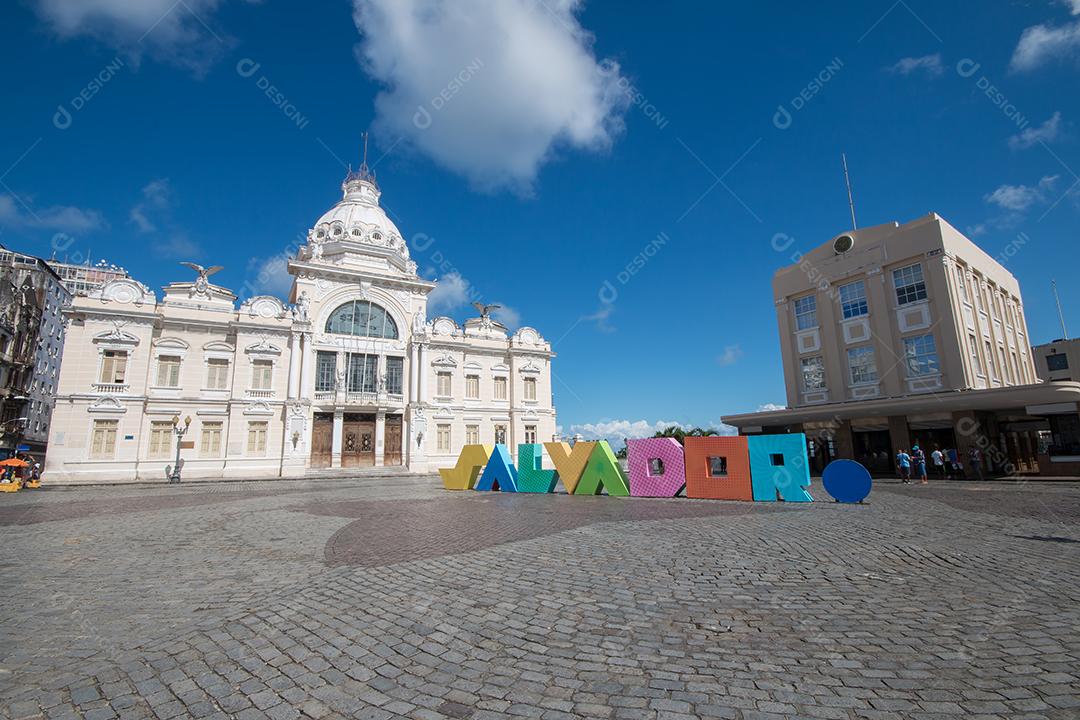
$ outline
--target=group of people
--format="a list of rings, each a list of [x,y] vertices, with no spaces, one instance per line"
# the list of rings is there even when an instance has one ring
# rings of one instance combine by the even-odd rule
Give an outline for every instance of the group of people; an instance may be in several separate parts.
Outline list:
[[[909,485],[915,477],[922,484],[928,484],[928,468],[927,457],[923,449],[916,443],[909,452],[905,449],[900,449],[896,456],[897,469],[903,483]],[[939,446],[935,446],[929,457],[935,473],[941,479],[965,478],[964,467],[960,460],[959,452],[955,447],[942,450]],[[983,480],[982,454],[978,447],[971,447],[968,458],[972,475],[979,480]]]

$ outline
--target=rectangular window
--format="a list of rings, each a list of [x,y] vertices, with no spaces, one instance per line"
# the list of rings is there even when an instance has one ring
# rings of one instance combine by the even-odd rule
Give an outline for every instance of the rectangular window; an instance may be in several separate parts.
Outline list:
[[[159,356],[158,361],[157,386],[174,388],[179,386],[179,376],[181,360],[179,356]]]
[[[494,377],[494,400],[507,400],[507,378],[503,377]]]
[[[826,382],[824,365],[822,356],[816,356],[801,359],[802,378],[804,390],[809,391],[821,390],[826,388]]]
[[[100,383],[111,384],[121,384],[125,382],[125,378],[126,366],[128,355],[127,351],[121,351],[107,350],[103,352],[103,360],[100,379]]]
[[[390,356],[385,359],[387,364],[386,371],[386,392],[392,395],[403,395],[403,357]]]
[[[892,271],[898,304],[903,305],[922,300],[927,298],[926,289],[921,264],[915,264]]]
[[[843,318],[848,319],[863,316],[868,314],[868,305],[866,295],[865,285],[863,281],[859,280],[839,287],[839,294]]]
[[[497,424],[494,428],[494,436],[496,444],[505,444],[507,436],[507,429],[505,425]]]
[[[348,354],[348,393],[375,393],[377,389],[377,356],[364,354]]]
[[[258,456],[265,455],[267,448],[268,421],[254,421],[249,423],[248,429],[247,452],[248,456]]]
[[[259,359],[251,362],[252,370],[252,381],[251,388],[257,390],[270,390],[272,386],[272,379],[273,363],[271,360]]]
[[[118,424],[118,420],[95,420],[92,433],[90,455],[91,459],[110,459],[114,456]]]
[[[1046,360],[1048,371],[1053,372],[1068,370],[1069,367],[1067,355],[1063,354],[1052,354],[1047,356]]]
[[[336,388],[336,366],[337,354],[332,352],[319,351],[316,358],[315,377],[315,390],[318,392],[333,392]]]
[[[537,440],[537,427],[534,425],[526,425],[524,428],[524,442],[527,444],[535,444]]]
[[[936,374],[940,372],[940,366],[934,336],[929,334],[904,339],[905,359],[909,377],[915,377]]]
[[[969,352],[971,359],[972,367],[976,375],[983,375],[983,371],[980,357],[979,357],[977,341],[975,335],[969,333],[968,338]]]
[[[709,477],[728,477],[727,462],[727,458],[722,456],[709,456],[708,461]]]
[[[465,433],[466,437],[465,441],[467,445],[475,445],[480,443],[479,434],[479,426],[474,424],[466,425]]]
[[[228,381],[229,361],[225,359],[215,359],[207,360],[207,389],[227,389],[228,385]]]
[[[961,300],[965,303],[970,303],[965,276],[965,272],[963,268],[957,267],[958,284],[957,285]]]
[[[1075,413],[1070,414],[1054,415],[1048,416],[1052,441],[1048,451],[1050,455],[1062,455],[1073,456],[1080,455],[1080,417]]]
[[[173,424],[169,421],[153,421],[151,424],[148,452],[148,458],[165,458],[169,457],[172,444],[171,440],[173,432]]]
[[[1004,380],[1008,379],[1013,384],[1015,384],[1015,377],[1011,374],[1003,345],[998,345],[998,357],[1000,370],[1002,379]]]
[[[479,399],[479,376],[475,375],[467,375],[465,379],[465,386],[466,384],[465,395],[466,399],[471,399],[475,400]]]
[[[809,296],[794,300],[794,308],[796,323],[796,327],[798,331],[814,328],[818,326],[816,311],[816,296]]]
[[[991,344],[988,340],[984,341],[986,362],[987,363],[988,375],[996,379],[998,376],[997,369],[995,368],[994,357]]]
[[[439,372],[437,375],[437,396],[447,398],[452,397],[452,375],[448,372]]]
[[[873,348],[868,346],[848,349],[848,360],[851,381],[853,385],[877,382],[878,378]]]
[[[204,457],[219,457],[221,452],[222,442],[223,423],[215,421],[213,422],[203,422],[202,425],[200,443],[200,454]]]
[[[451,450],[451,426],[448,424],[439,424],[437,427],[437,450],[442,453],[449,453]]]
[[[528,401],[535,401],[537,398],[537,382],[536,378],[530,378],[524,378],[524,399]]]

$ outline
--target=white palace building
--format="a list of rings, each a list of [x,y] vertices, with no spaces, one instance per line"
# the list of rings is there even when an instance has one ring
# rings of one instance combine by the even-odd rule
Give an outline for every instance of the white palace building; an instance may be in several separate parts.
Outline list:
[[[130,278],[114,279],[85,297],[76,298],[67,313],[67,334],[45,469],[46,483],[163,480],[180,446],[184,479],[290,477],[351,472],[351,468],[403,466],[418,473],[453,464],[463,445],[505,443],[515,455],[518,444],[551,441],[557,433],[550,378],[551,346],[535,329],[523,327],[511,334],[484,309],[462,327],[449,317],[427,318],[428,296],[437,285],[418,276],[401,233],[379,205],[380,189],[366,166],[343,181],[343,198],[317,221],[288,267],[294,279],[289,306],[273,296],[252,297],[236,307],[237,295],[207,280],[218,268],[195,268],[198,278],[165,286],[161,301],[148,287]]]

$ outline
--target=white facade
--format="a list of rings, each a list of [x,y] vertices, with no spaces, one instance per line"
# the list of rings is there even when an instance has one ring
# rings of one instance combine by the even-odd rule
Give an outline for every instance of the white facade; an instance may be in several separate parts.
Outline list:
[[[419,277],[400,232],[381,209],[375,178],[363,170],[343,182],[343,199],[317,221],[288,269],[295,276],[289,307],[269,295],[249,299],[237,309],[233,293],[208,282],[209,269],[195,281],[168,284],[160,304],[150,290],[130,279],[117,279],[73,304],[46,469],[48,483],[163,479],[177,452],[172,418],[191,418],[182,451],[184,478],[301,476],[310,473],[346,473],[356,467],[403,466],[418,473],[453,463],[463,444],[505,442],[514,453],[518,443],[551,441],[556,429],[550,382],[551,347],[535,329],[524,327],[511,335],[485,313],[460,327],[450,318],[427,319],[427,297],[436,285]]]

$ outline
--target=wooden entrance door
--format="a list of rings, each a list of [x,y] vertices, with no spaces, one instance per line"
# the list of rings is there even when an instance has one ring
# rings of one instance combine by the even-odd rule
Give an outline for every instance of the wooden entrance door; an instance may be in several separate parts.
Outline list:
[[[402,465],[402,417],[399,415],[390,415],[385,417],[384,444],[384,465],[389,466]]]
[[[311,468],[320,468],[331,467],[332,460],[333,415],[326,413],[315,413],[313,424],[310,463]]]
[[[344,420],[342,442],[342,467],[370,467],[375,465],[375,420],[373,415],[362,415],[346,414]]]

